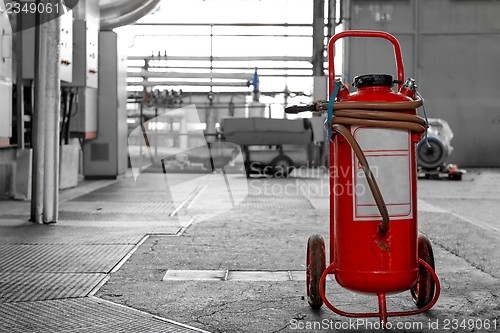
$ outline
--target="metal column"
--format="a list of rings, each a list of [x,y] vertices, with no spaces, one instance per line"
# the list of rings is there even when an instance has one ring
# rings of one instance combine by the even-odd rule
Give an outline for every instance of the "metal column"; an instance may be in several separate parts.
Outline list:
[[[325,30],[325,23],[324,10],[325,4],[324,0],[314,0],[313,25],[313,55],[312,59],[313,71],[313,76],[324,76],[324,53],[325,49],[324,45],[325,35],[324,28]]]
[[[22,45],[23,41],[22,26],[23,28],[22,18],[22,14],[20,13],[16,15],[17,24],[16,47],[16,54],[20,56],[16,56],[16,92],[17,96],[16,103],[17,125],[17,145],[19,150],[25,149],[25,138],[24,131],[25,133],[24,118],[25,111],[24,108],[24,95],[23,72],[23,56],[22,58],[23,47]]]
[[[33,152],[34,156],[33,161],[32,197],[31,206],[31,221],[39,224],[43,224],[43,209],[44,199],[43,201],[44,192],[43,188],[44,182],[44,158],[45,136],[45,124],[46,118],[45,114],[46,108],[45,96],[42,84],[45,80],[47,72],[46,67],[48,61],[47,50],[48,39],[47,32],[47,24],[41,26],[37,24],[35,36],[35,59],[38,66],[35,66],[35,88],[34,97],[35,103],[33,115],[33,128],[32,132],[33,140]]]
[[[35,101],[34,124],[34,143],[33,194],[31,215],[32,221],[40,224],[57,222],[58,216],[59,148],[60,96],[60,83],[59,70],[60,54],[59,49],[60,33],[60,18],[56,18],[36,27],[36,49],[35,54],[37,66],[35,76]]]
[[[57,222],[58,216],[59,187],[60,157],[60,86],[60,46],[60,17],[47,22],[48,44],[48,62],[46,67],[47,71],[45,90],[47,107],[46,114],[47,118],[45,134],[45,153],[44,208],[44,223],[53,223]]]

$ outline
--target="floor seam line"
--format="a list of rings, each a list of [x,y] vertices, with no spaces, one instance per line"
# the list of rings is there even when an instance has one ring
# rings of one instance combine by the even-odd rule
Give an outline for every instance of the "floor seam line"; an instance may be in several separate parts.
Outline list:
[[[172,324],[188,329],[201,333],[211,333],[211,332],[184,324],[165,318],[155,315],[152,314],[148,312],[137,309],[134,308],[126,305],[121,304],[95,296],[89,296],[85,298],[87,298],[99,302],[103,302],[116,306],[123,308],[128,309],[141,314],[158,320]]]

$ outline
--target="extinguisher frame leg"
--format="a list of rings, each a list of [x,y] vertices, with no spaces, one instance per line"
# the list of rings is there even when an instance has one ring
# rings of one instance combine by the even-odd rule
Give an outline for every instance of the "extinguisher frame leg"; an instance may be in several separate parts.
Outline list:
[[[377,296],[378,296],[379,314],[380,321],[382,330],[383,328],[385,330],[388,319],[387,311],[386,298],[386,294],[384,293],[378,293]]]
[[[435,305],[440,295],[440,283],[437,275],[432,267],[422,259],[418,259],[418,263],[428,270],[435,282],[435,292],[432,301],[426,306],[420,309],[411,311],[397,312],[387,312],[385,298],[385,294],[381,293],[377,294],[379,298],[379,312],[369,313],[354,313],[343,311],[335,307],[327,298],[325,293],[326,287],[326,279],[329,274],[335,274],[336,267],[336,263],[334,262],[326,269],[321,277],[320,284],[320,294],[324,303],[330,310],[339,315],[354,318],[358,318],[377,317],[381,319],[381,323],[387,323],[387,317],[397,317],[415,315],[420,314],[429,310]],[[383,309],[381,305],[381,298],[383,298]]]

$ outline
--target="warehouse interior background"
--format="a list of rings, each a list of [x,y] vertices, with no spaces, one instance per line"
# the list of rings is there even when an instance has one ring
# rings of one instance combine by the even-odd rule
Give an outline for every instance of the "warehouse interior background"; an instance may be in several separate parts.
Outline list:
[[[498,224],[500,192],[500,96],[498,89],[500,42],[500,0],[52,0],[40,1],[0,0],[0,319],[0,332],[83,332],[269,332],[292,331],[294,324],[330,319],[343,324],[348,321],[327,311],[311,311],[305,299],[307,237],[313,234],[328,235],[335,196],[330,186],[329,143],[325,112],[285,113],[286,108],[328,101],[328,42],[333,35],[348,30],[382,30],[395,36],[401,44],[406,78],[414,78],[423,99],[429,122],[428,139],[417,144],[418,181],[389,170],[389,188],[402,178],[408,191],[412,217],[434,246],[437,273],[442,282],[442,297],[431,311],[413,318],[420,323],[465,317],[496,329],[472,327],[476,331],[496,331],[499,325],[500,231]],[[335,44],[335,75],[354,92],[354,77],[371,73],[397,75],[393,46],[383,39],[345,38]],[[368,297],[335,291],[336,302],[366,313],[373,304]],[[414,309],[411,295],[388,297],[390,308]]]
[[[53,149],[48,162],[49,173],[59,169],[49,180],[59,177],[59,188],[74,187],[81,177],[111,178],[125,174],[127,167],[127,136],[133,127],[175,108],[188,105],[196,105],[200,121],[196,123],[149,124],[149,130],[164,132],[169,128],[174,141],[193,129],[215,136],[224,118],[253,117],[285,118],[284,107],[326,100],[326,46],[330,35],[346,29],[370,29],[390,32],[401,41],[407,77],[415,78],[430,115],[447,121],[454,133],[452,153],[448,162],[465,167],[500,167],[499,127],[500,122],[496,90],[495,66],[499,45],[499,23],[494,14],[498,1],[292,1],[243,1],[195,0],[178,3],[167,1],[125,2],[82,0],[71,10],[56,20],[60,44],[60,62],[58,71],[60,111],[52,116],[59,124],[60,154]],[[36,144],[43,136],[36,137],[36,109],[45,107],[36,100],[37,79],[35,73],[50,67],[35,50],[35,29],[29,22],[34,15],[16,21],[16,15],[4,10],[2,17],[2,92],[0,170],[0,196],[4,198],[30,199],[36,186],[36,164],[42,157],[36,153]],[[347,83],[357,75],[370,72],[395,74],[390,47],[367,39],[346,40],[336,51],[338,74]],[[310,112],[300,117],[312,117]]]

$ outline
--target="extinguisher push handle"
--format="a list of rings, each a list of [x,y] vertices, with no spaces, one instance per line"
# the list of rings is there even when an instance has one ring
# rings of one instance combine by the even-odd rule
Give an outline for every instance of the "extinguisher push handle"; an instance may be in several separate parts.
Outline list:
[[[404,81],[404,67],[402,57],[401,48],[399,43],[397,39],[392,35],[388,33],[380,31],[356,30],[347,30],[334,35],[330,40],[328,46],[329,79],[329,94],[331,94],[333,90],[334,86],[334,82],[336,77],[334,61],[334,45],[336,41],[342,38],[349,37],[356,37],[379,38],[385,39],[392,43],[394,48],[395,58],[397,66],[398,80],[398,89],[400,89],[402,84]]]

